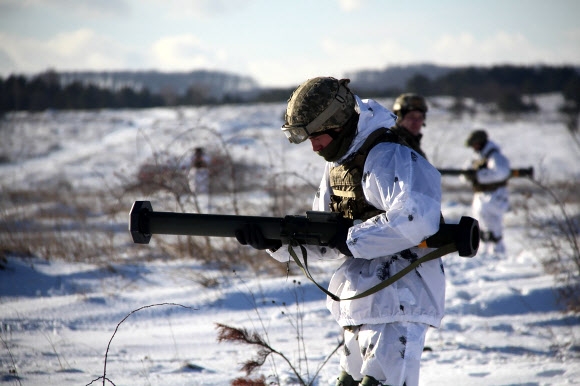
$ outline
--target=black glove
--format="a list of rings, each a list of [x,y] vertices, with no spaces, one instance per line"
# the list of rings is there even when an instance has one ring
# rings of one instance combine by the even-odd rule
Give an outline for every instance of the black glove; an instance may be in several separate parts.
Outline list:
[[[469,169],[465,171],[464,175],[467,180],[473,182],[477,182],[477,180],[476,175],[477,171],[473,169]]]
[[[341,253],[347,256],[353,256],[352,252],[349,249],[346,243],[349,228],[352,226],[352,220],[344,219],[338,223],[336,232],[332,239],[328,243],[328,247],[338,249]]]
[[[280,240],[272,239],[266,239],[263,234],[260,228],[257,224],[249,223],[244,225],[235,231],[235,236],[238,242],[243,245],[249,245],[256,249],[261,250],[269,249],[276,250],[281,247],[282,244]]]

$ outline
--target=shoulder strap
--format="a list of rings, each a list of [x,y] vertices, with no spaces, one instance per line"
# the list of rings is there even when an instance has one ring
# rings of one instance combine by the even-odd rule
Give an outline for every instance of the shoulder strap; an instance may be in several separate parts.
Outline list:
[[[314,280],[308,268],[307,259],[307,253],[306,249],[303,245],[298,244],[302,254],[304,264],[303,265],[293,248],[292,243],[288,244],[288,251],[296,263],[302,270],[306,277],[310,280],[321,290],[334,301],[343,301],[359,299],[373,294],[391,285],[412,271],[423,263],[433,260],[458,250],[454,243],[447,244],[430,252],[418,259],[389,278],[359,294],[346,298],[341,298],[335,294],[329,291]]]
[[[379,143],[383,142],[387,142],[400,143],[400,137],[395,133],[389,129],[384,128],[380,128],[371,133],[366,139],[362,146],[358,149],[357,153],[362,154],[367,154],[373,147]]]
[[[402,144],[405,144],[400,137],[400,136],[395,133],[389,129],[385,128],[379,128],[371,133],[365,140],[358,150],[353,153],[343,161],[340,163],[343,164],[347,163],[351,161],[356,157],[361,156],[366,156],[370,151],[373,147],[379,143],[386,142],[390,142]]]

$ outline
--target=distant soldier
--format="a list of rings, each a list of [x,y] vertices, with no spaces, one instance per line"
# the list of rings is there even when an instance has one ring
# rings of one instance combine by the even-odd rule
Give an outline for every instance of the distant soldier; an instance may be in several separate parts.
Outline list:
[[[420,154],[425,158],[427,158],[424,152],[421,148],[420,143],[423,135],[421,132],[423,126],[425,126],[426,115],[428,108],[424,97],[417,94],[409,93],[404,93],[395,99],[393,107],[393,111],[398,117],[396,124],[391,130],[396,133],[414,150]]]
[[[503,238],[503,217],[509,208],[507,182],[510,176],[510,162],[501,152],[499,146],[490,140],[486,131],[480,129],[472,132],[466,140],[466,146],[470,147],[477,153],[468,168],[475,170],[472,174],[468,174],[465,178],[471,182],[474,193],[472,205],[473,214],[479,221],[481,236],[481,240],[484,244],[483,252],[496,255],[504,255],[506,250]]]
[[[209,193],[209,158],[205,154],[203,147],[197,147],[191,159],[191,168],[189,182],[190,180],[190,188],[193,193],[198,194],[205,194]]]

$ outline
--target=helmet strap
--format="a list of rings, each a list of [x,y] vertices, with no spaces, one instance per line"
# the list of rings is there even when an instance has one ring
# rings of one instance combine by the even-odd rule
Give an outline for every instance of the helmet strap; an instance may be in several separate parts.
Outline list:
[[[344,109],[346,107],[346,103],[347,87],[340,83],[339,84],[339,88],[336,95],[331,102],[322,113],[318,115],[315,119],[308,124],[305,128],[308,134],[312,134],[330,118],[340,109]]]

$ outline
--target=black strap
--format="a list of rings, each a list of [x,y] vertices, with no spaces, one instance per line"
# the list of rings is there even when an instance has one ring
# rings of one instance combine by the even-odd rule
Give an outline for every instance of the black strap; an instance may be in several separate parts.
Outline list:
[[[353,153],[344,160],[339,163],[344,164],[350,162],[354,158],[358,156],[366,156],[370,151],[373,147],[380,143],[385,142],[390,142],[399,144],[406,145],[406,144],[398,134],[394,132],[387,128],[382,127],[376,130],[369,134],[361,146]]]

